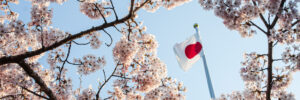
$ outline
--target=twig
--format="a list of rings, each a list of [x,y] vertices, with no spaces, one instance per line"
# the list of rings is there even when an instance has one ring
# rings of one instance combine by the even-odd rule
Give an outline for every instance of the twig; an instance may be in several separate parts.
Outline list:
[[[110,44],[105,43],[108,47],[112,45],[113,41],[112,37],[104,28],[103,30],[109,37],[111,41]]]
[[[112,0],[110,0],[111,6],[112,4],[112,9],[116,18],[117,21],[118,19],[118,18],[117,14],[115,10],[115,8],[113,4]]]
[[[286,0],[282,0],[280,4],[280,6],[276,15],[276,16],[273,21],[269,28],[270,29],[272,29],[275,25],[276,24],[278,19],[279,19],[279,16],[277,15],[281,14],[282,10],[283,7]]]
[[[20,87],[28,92],[29,92],[35,95],[45,99],[50,99],[46,97],[36,93],[36,92],[33,91],[28,89],[28,88],[21,86]]]
[[[72,42],[76,44],[77,45],[86,45],[90,44],[90,42],[84,43],[79,43],[73,40]]]
[[[66,58],[65,59],[63,62],[62,67],[61,66],[59,70],[59,74],[58,79],[60,85],[61,79],[61,75],[64,68],[65,64],[68,60],[70,53],[72,44],[70,41],[69,46]]]
[[[114,25],[113,27],[119,32],[122,32]]]
[[[104,69],[102,70],[104,75],[104,80],[107,80],[106,74]]]
[[[105,23],[106,25],[107,23],[107,21],[102,12],[97,5],[99,3],[94,3],[95,8],[98,10]]]
[[[260,27],[251,21],[249,21],[251,25],[255,26],[257,28],[263,32],[263,33],[267,35],[268,33],[265,31]]]
[[[273,45],[272,47],[276,46],[278,43],[278,41],[276,41]]]
[[[102,85],[101,85],[96,94],[96,100],[99,100],[99,96],[100,92],[107,82],[109,81],[116,71],[119,65],[119,62],[118,62],[114,69],[112,73],[108,78],[109,79],[106,79]]]
[[[131,79],[133,78],[128,78],[128,77],[116,75],[112,75],[112,76],[121,78],[126,79]]]
[[[282,59],[273,59],[273,61],[280,61],[284,59]]]
[[[268,27],[269,29],[269,23],[267,23],[267,22],[263,16],[262,13],[259,13],[260,18],[263,22],[267,29]],[[252,1],[252,3],[256,6],[257,6],[256,2],[253,0]]]

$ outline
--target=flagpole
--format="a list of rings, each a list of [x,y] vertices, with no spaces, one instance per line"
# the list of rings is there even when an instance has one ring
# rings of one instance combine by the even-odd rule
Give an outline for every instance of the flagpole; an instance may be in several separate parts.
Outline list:
[[[209,72],[207,65],[206,59],[204,54],[204,50],[202,48],[202,56],[200,52],[200,54],[202,58],[204,66],[206,77],[209,90],[210,94],[212,100],[215,100],[215,96],[211,80]],[[194,28],[196,29],[198,39],[200,40],[200,34],[198,30],[198,24],[194,24]]]

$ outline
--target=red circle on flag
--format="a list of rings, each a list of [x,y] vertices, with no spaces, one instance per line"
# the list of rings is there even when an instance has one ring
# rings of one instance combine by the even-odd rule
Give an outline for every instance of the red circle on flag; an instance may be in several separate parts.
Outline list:
[[[191,44],[186,47],[185,50],[185,54],[188,59],[191,59],[199,53],[200,53],[200,52],[202,48],[202,46],[200,42],[196,42],[195,44]]]

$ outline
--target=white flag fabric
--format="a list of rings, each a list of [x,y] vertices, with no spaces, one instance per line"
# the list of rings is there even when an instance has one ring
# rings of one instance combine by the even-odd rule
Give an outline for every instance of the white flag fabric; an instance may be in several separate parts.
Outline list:
[[[194,63],[198,61],[203,54],[202,44],[201,44],[199,35],[197,33],[195,34],[186,40],[180,43],[176,43],[173,48],[176,55],[176,57],[180,66],[184,71],[188,71]]]

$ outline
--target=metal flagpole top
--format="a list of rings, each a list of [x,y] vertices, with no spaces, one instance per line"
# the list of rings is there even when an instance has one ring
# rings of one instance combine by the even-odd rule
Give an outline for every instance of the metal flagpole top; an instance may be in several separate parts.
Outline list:
[[[194,25],[194,28],[199,28],[199,26],[196,22]]]

